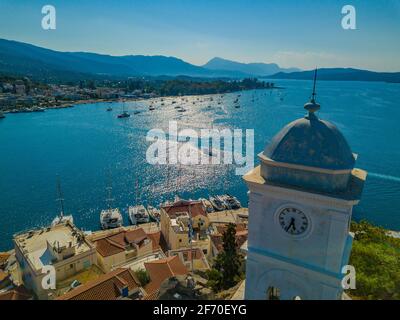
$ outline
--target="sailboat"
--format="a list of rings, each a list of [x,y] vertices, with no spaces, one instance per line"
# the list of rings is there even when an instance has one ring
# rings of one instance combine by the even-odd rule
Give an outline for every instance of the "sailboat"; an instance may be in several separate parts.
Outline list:
[[[102,210],[100,214],[100,220],[101,228],[105,230],[106,229],[111,229],[121,227],[123,223],[123,219],[120,210],[117,208],[112,208],[111,204],[114,199],[111,196],[112,189],[111,184],[110,185],[107,189],[108,189],[108,197],[106,200],[108,204],[108,209]]]
[[[73,216],[71,215],[65,215],[64,208],[64,200],[62,194],[60,180],[58,177],[57,183],[58,197],[57,201],[59,201],[60,205],[60,214],[54,218],[51,224],[51,226],[55,226],[63,223],[68,222],[71,224],[73,224]]]
[[[123,105],[123,112],[116,117],[121,118],[126,118],[130,117],[130,115],[125,109],[125,102]]]

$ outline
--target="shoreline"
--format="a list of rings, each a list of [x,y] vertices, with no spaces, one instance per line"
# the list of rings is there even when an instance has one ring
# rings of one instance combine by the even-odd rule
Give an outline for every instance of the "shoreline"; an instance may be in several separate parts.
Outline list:
[[[282,87],[276,86],[269,88],[259,88],[242,90],[229,92],[215,93],[188,94],[184,95],[157,96],[149,98],[140,97],[130,98],[123,98],[101,99],[87,99],[72,101],[62,101],[59,105],[45,106],[36,106],[19,108],[5,109],[1,110],[4,114],[23,113],[39,112],[43,112],[47,110],[58,109],[63,109],[72,108],[78,105],[92,104],[101,103],[113,103],[124,102],[141,101],[157,99],[164,99],[189,97],[198,96],[213,96],[229,94],[234,94],[240,92],[250,91],[255,90],[282,90],[286,88]]]

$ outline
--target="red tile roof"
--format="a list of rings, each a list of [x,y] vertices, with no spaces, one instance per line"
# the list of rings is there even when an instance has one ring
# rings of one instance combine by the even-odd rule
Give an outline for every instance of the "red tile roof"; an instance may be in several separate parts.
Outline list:
[[[146,269],[149,274],[151,280],[149,284],[145,288],[146,292],[150,295],[159,289],[163,281],[171,277],[178,275],[187,275],[188,271],[184,264],[181,261],[177,255],[173,257],[167,257],[169,258],[144,263]]]
[[[127,247],[132,244],[136,244],[140,247],[143,243],[145,239],[149,239],[143,228],[138,228],[136,229],[127,231],[123,230],[117,233],[100,239],[95,241],[96,249],[103,257],[107,257],[119,253],[124,252]]]
[[[158,298],[159,290],[157,290],[155,291],[150,294],[145,295],[143,299],[144,300],[158,300]]]
[[[207,213],[203,203],[200,201],[191,201],[181,200],[171,204],[163,206],[162,207],[165,211],[170,217],[174,218],[181,213],[185,213],[189,214],[189,206],[190,208],[190,214],[194,217],[198,216],[199,215],[207,216]]]
[[[199,248],[193,248],[192,250],[188,248],[188,249],[173,250],[170,252],[170,256],[174,256],[175,254],[182,253],[185,259],[185,262],[193,260],[192,259],[192,253],[193,255],[193,259],[198,260],[203,259],[204,257],[204,255],[201,249]]]
[[[221,225],[217,225],[216,228],[218,232],[218,233],[223,234],[227,229],[228,225],[226,224],[219,224]],[[236,233],[247,230],[246,225],[243,223],[237,223],[236,226]]]
[[[248,230],[244,230],[242,231],[237,231],[235,236],[236,242],[236,246],[238,249],[245,243],[248,238]],[[223,235],[221,234],[214,234],[210,236],[212,242],[219,252],[223,250]]]
[[[0,282],[1,282],[5,280],[10,277],[9,273],[8,273],[4,271],[0,270]]]
[[[32,299],[32,295],[29,292],[25,287],[21,285],[21,286],[15,288],[9,291],[5,291],[7,292],[0,293],[0,300],[27,300]]]
[[[4,265],[7,261],[10,256],[10,254],[5,252],[0,252],[0,266]]]
[[[57,300],[115,300],[121,297],[121,290],[125,287],[127,287],[129,291],[140,287],[140,283],[131,269],[120,268],[106,274],[102,275],[97,279],[89,282],[57,298]]]
[[[155,251],[161,249],[160,243],[161,237],[161,233],[159,230],[158,232],[148,233],[147,235],[152,241],[153,251]]]

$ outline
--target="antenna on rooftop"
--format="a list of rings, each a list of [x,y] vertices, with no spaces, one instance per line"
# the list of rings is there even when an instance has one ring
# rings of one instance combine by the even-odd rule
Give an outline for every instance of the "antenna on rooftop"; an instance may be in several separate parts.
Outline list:
[[[316,117],[314,113],[320,109],[320,105],[316,102],[316,89],[317,73],[317,69],[318,71],[317,67],[314,72],[313,87],[313,89],[311,99],[309,102],[304,105],[304,108],[309,112],[308,117],[311,119],[316,119]]]
[[[313,88],[312,97],[311,101],[314,102],[315,102],[316,92],[316,85],[317,75],[317,71],[318,69],[316,68],[314,73]]]

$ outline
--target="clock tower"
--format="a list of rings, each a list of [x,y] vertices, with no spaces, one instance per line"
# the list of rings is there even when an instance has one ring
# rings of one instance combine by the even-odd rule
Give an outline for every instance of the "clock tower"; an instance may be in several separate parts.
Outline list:
[[[319,119],[315,113],[321,108],[315,99],[315,77],[312,99],[304,106],[308,112],[306,116],[289,124],[279,132],[259,155],[261,165],[249,172],[243,177],[249,189],[249,232],[246,277],[245,299],[281,299],[328,300],[341,298],[343,290],[341,283],[344,275],[341,271],[348,262],[351,250],[353,237],[349,230],[353,206],[359,203],[367,172],[354,168],[357,156],[353,154],[345,138],[334,124]]]

